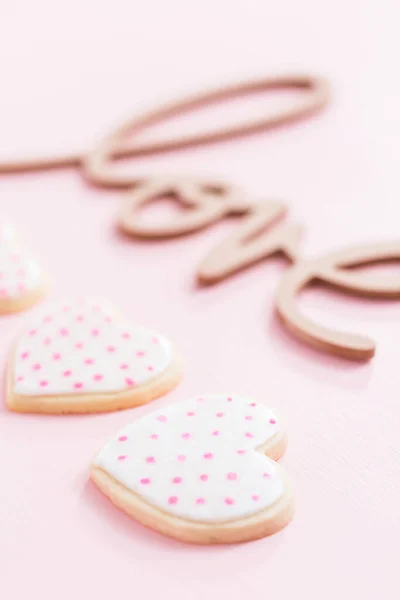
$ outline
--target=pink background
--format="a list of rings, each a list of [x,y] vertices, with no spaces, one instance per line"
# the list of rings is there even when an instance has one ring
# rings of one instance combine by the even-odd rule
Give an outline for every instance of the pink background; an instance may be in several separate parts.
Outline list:
[[[133,597],[183,599],[265,597],[321,599],[399,597],[400,438],[399,369],[400,303],[362,301],[319,289],[305,294],[302,306],[317,319],[372,336],[378,343],[377,356],[368,364],[355,364],[321,355],[291,339],[274,319],[273,296],[286,266],[283,260],[271,260],[214,288],[195,290],[193,274],[198,261],[231,227],[225,224],[191,238],[159,244],[140,243],[119,237],[114,226],[121,193],[89,189],[75,170],[0,178],[0,211],[15,221],[54,279],[53,299],[83,293],[104,295],[122,307],[130,317],[169,334],[188,361],[185,379],[177,390],[153,406],[209,391],[247,392],[284,412],[289,423],[290,445],[283,462],[294,481],[297,494],[297,517],[286,530],[268,539],[240,546],[206,547],[187,546],[148,531],[114,509],[87,480],[90,458],[117,428],[153,407],[100,416],[74,417],[17,416],[0,407],[0,462],[2,489],[0,500],[1,593],[10,600],[34,596],[49,599]],[[305,224],[303,250],[308,257],[347,244],[398,239],[400,211],[399,149],[400,131],[400,77],[398,67],[398,11],[395,2],[230,0],[114,2],[28,0],[4,3],[0,13],[1,100],[1,159],[87,148],[123,118],[164,101],[218,84],[272,73],[312,71],[329,76],[334,86],[333,104],[322,116],[301,125],[239,142],[130,164],[130,172],[214,175],[242,185],[254,198],[283,198],[290,206],[290,219]],[[10,344],[29,316],[25,314],[0,319],[1,359],[4,364]],[[241,104],[236,111],[221,111],[234,118],[247,113]],[[189,127],[206,122],[199,116]]]

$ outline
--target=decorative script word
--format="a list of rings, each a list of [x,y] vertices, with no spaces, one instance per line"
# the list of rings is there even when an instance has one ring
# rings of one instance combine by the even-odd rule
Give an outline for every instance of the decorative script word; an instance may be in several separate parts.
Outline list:
[[[119,219],[120,228],[132,236],[150,238],[170,238],[193,233],[227,217],[234,216],[240,218],[240,223],[229,237],[211,251],[197,269],[198,280],[205,284],[214,284],[277,253],[282,253],[292,264],[283,277],[277,293],[276,308],[281,321],[298,338],[322,350],[351,359],[367,360],[375,354],[375,343],[367,337],[330,329],[316,323],[299,312],[296,301],[297,294],[312,282],[318,280],[357,295],[379,298],[400,298],[400,277],[383,278],[353,269],[356,267],[400,258],[400,242],[365,245],[342,250],[311,260],[302,259],[298,251],[301,226],[282,224],[285,209],[282,204],[275,202],[249,203],[241,192],[232,186],[220,183],[194,181],[185,177],[167,181],[156,178],[144,180],[116,172],[112,167],[113,160],[128,157],[137,157],[202,145],[245,136],[306,118],[325,106],[329,97],[329,88],[323,79],[307,76],[292,76],[271,78],[236,85],[216,90],[169,105],[123,124],[89,153],[49,157],[0,165],[0,173],[20,172],[69,167],[80,167],[87,182],[95,186],[128,190],[122,204]],[[141,144],[134,141],[134,136],[149,127],[173,117],[217,102],[226,101],[239,96],[273,90],[295,91],[301,95],[301,102],[288,109],[261,119],[193,135]],[[183,210],[171,221],[162,225],[144,225],[139,214],[143,205],[165,196],[173,197],[189,210]]]

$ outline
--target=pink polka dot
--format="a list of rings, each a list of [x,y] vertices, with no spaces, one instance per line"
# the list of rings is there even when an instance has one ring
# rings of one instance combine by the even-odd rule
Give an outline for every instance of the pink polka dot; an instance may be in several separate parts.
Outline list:
[[[59,353],[54,353],[53,356],[53,360],[56,360],[57,361],[61,359],[61,354]]]
[[[83,315],[79,315],[76,317],[76,321],[79,322],[83,322],[84,320],[84,319]]]
[[[207,452],[203,454],[204,459],[209,460],[211,460],[212,459],[214,455],[211,452]]]
[[[228,397],[227,400],[228,402],[232,402],[232,397]]]
[[[91,331],[91,335],[95,337],[96,337],[99,335],[100,331],[97,329],[92,329]]]
[[[155,440],[159,438],[160,437],[156,434],[151,434],[150,437],[151,439]]]
[[[263,475],[264,478],[270,478],[271,476],[271,474],[267,472],[264,472]]]
[[[140,483],[144,485],[147,485],[151,483],[151,479],[149,478],[142,478],[141,480],[140,478]]]
[[[220,412],[216,413],[216,416],[219,417],[223,417],[224,415],[224,413],[223,412]]]
[[[47,345],[49,345],[51,343],[51,339],[48,337],[47,336],[44,340],[44,344]]]
[[[3,296],[4,297],[8,295],[8,293],[6,289],[2,288],[1,290],[0,288],[0,296]]]
[[[69,306],[65,306],[64,308],[63,306],[63,312],[68,312],[70,311],[70,307]]]
[[[115,352],[116,349],[115,346],[110,345],[108,346],[107,347],[107,352],[111,353]]]
[[[84,364],[89,365],[91,365],[95,363],[94,359],[90,358],[88,358],[84,360]]]
[[[258,405],[254,402],[252,403],[250,403],[249,406],[251,407],[255,407]]]
[[[182,478],[178,476],[172,478],[172,483],[177,484],[183,483],[182,482]]]
[[[272,419],[269,419],[269,423],[272,424],[276,424],[276,420],[274,418],[270,418]]]
[[[47,316],[43,319],[44,323],[48,323],[52,322],[52,318],[51,316]]]
[[[120,365],[120,369],[123,370],[129,369],[127,368],[129,367],[128,364],[124,363]]]
[[[72,373],[72,371],[71,370],[67,370],[63,372],[63,376],[65,377],[69,377]]]
[[[190,411],[186,413],[188,417],[189,416],[193,416],[196,414],[194,413],[196,412]]]
[[[160,422],[165,422],[167,421],[167,417],[164,415],[160,415],[156,417],[156,420]]]
[[[23,292],[24,292],[26,288],[25,285],[24,285],[20,283],[19,283],[17,287],[18,291],[22,293]]]
[[[243,449],[238,449],[237,452],[237,454],[241,455],[245,454],[246,451]]]
[[[260,498],[261,497],[257,494],[255,494],[251,496],[252,500],[254,501],[258,501]]]
[[[145,352],[143,351],[137,351],[136,354],[138,357],[142,357],[145,356]]]
[[[20,358],[23,360],[27,359],[29,356],[29,352],[23,352],[22,354],[21,352]]]
[[[127,440],[129,438],[125,435],[118,437],[118,441],[119,441],[123,442]]]
[[[131,336],[128,332],[124,332],[122,335],[122,338],[125,339],[130,339],[131,337]]]
[[[228,497],[224,499],[225,504],[229,505],[233,505],[235,502],[233,498],[229,497]]]
[[[177,458],[178,461],[182,462],[186,461],[186,456],[181,454],[182,455],[178,455]]]
[[[157,337],[153,337],[152,340],[152,341],[154,344],[158,344],[159,342],[159,341]]]
[[[147,370],[150,371],[154,371],[154,367],[150,365],[150,366],[147,367]]]
[[[127,455],[120,455],[116,458],[118,459],[116,460],[123,461],[127,459]]]
[[[79,342],[75,344],[75,348],[78,349],[82,349],[84,345],[82,342]]]
[[[68,329],[64,328],[61,328],[59,332],[60,334],[60,335],[64,336],[64,337],[68,335],[69,333]]]
[[[20,375],[20,377],[19,375],[16,379],[17,382],[20,382],[24,380],[24,377]]]
[[[112,323],[112,318],[110,316],[106,316],[104,320],[106,323]]]
[[[36,371],[41,370],[41,365],[39,363],[35,363],[37,364],[34,364],[32,368]]]
[[[245,435],[245,437],[249,438],[253,438],[255,436],[250,432],[246,432]]]
[[[231,481],[237,480],[237,478],[238,478],[236,473],[234,472],[230,472],[228,473],[227,474],[227,479]]]
[[[249,421],[252,420],[252,416],[248,415],[246,417],[245,415],[245,420]]]
[[[191,438],[191,434],[187,432],[186,432],[181,435],[182,439],[185,439],[186,440]]]
[[[201,474],[200,477],[199,477],[201,481],[204,481],[202,482],[208,481],[209,477],[207,474]]]
[[[146,462],[146,463],[151,464],[155,464],[156,462],[156,460],[154,456],[149,456],[145,458]]]
[[[42,387],[46,387],[48,386],[48,382],[47,380],[44,380],[40,381],[40,386]]]
[[[74,388],[77,389],[82,389],[83,387],[83,383],[81,382],[78,382],[74,383]]]
[[[127,384],[130,388],[131,387],[135,386],[135,382],[134,380],[130,378],[126,378],[125,380],[126,386]]]
[[[168,504],[172,505],[176,505],[178,502],[178,497],[174,496],[170,496],[168,499]]]
[[[214,430],[212,433],[213,436],[219,436],[220,434],[221,433],[217,430]]]
[[[29,331],[29,336],[33,336],[38,332],[34,329],[33,329]]]
[[[97,382],[102,380],[103,379],[103,375],[101,374],[95,374],[93,377],[94,381],[98,381]]]
[[[205,498],[201,497],[200,497],[196,499],[196,504],[199,505],[204,505],[205,503]]]

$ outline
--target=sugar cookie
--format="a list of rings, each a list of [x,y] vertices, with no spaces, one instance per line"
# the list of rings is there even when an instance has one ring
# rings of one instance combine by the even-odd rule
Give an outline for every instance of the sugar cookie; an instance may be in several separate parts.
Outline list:
[[[40,267],[36,260],[31,256],[23,246],[17,235],[15,228],[9,222],[4,222],[0,224],[0,313],[11,313],[25,310],[37,302],[45,295],[47,287],[47,283]]]
[[[8,371],[7,384],[7,402],[10,409],[19,412],[72,413],[100,412],[128,408],[145,403],[168,392],[179,383],[182,373],[181,363],[169,341],[155,332],[128,322],[105,302],[87,299],[83,299],[68,303],[53,305],[31,325],[19,340],[13,351]]]
[[[291,520],[293,512],[292,494],[284,469],[275,462],[286,449],[286,435],[277,417],[271,410],[248,399],[233,396],[211,395],[196,398],[150,413],[120,431],[99,453],[92,466],[91,477],[103,493],[117,506],[143,524],[178,540],[206,544],[242,542],[263,537],[281,530]]]

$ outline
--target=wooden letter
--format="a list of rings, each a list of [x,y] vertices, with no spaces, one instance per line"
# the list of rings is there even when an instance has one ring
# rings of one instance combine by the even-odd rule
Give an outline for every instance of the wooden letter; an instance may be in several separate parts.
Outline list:
[[[370,338],[355,334],[329,329],[316,323],[299,312],[296,306],[296,295],[313,281],[317,280],[325,282],[348,292],[367,297],[386,298],[400,298],[400,277],[385,277],[354,271],[351,267],[361,266],[400,259],[400,242],[396,243],[370,244],[332,253],[318,259],[300,262],[289,269],[283,277],[277,294],[277,311],[282,321],[292,333],[305,342],[325,351],[348,358],[358,360],[365,360],[371,358],[375,352],[375,344]]]
[[[122,205],[119,220],[119,225],[124,232],[141,238],[170,238],[190,234],[205,228],[229,214],[241,213],[247,206],[240,192],[235,188],[214,183],[193,181],[180,178],[175,180],[152,179],[136,188],[129,191]],[[140,221],[139,214],[142,207],[159,198],[170,196],[187,209],[179,212],[172,222],[159,225],[145,224]]]
[[[213,284],[278,252],[282,252],[292,259],[295,253],[301,231],[301,227],[296,225],[288,226],[279,225],[272,230],[272,226],[280,220],[287,213],[283,203],[273,202],[265,202],[253,205],[245,211],[247,216],[230,236],[218,246],[212,250],[200,265],[197,272],[198,280],[204,284]]]

